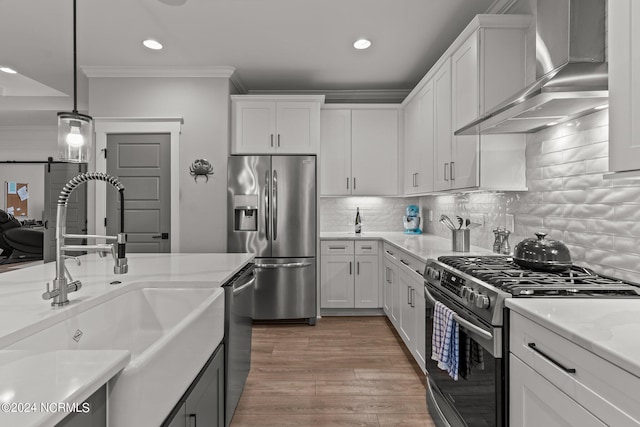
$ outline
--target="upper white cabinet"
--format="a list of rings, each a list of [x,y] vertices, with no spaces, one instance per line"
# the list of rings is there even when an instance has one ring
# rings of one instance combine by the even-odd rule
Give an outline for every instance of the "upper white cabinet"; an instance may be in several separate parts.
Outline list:
[[[368,109],[322,109],[321,114],[321,145],[320,150],[321,196],[343,196],[350,195],[373,196],[390,196],[398,194],[398,148],[399,110],[394,108],[372,108]]]
[[[231,154],[316,154],[318,150],[320,127],[320,106],[324,101],[324,96],[282,96],[232,95],[232,139]]]
[[[434,119],[434,94],[433,81],[429,81],[415,98],[411,100],[405,108],[405,136],[404,191],[406,195],[425,193],[433,191],[433,158],[435,134]]]
[[[404,185],[405,195],[438,191],[469,189],[504,190],[526,190],[525,135],[455,136],[455,130],[473,121],[526,85],[527,67],[534,65],[527,63],[527,32],[530,26],[531,17],[523,15],[477,15],[414,90],[405,106],[406,127]],[[433,145],[430,167],[433,171],[433,187],[422,189],[415,185],[416,160],[411,157],[417,153],[416,144],[424,150],[430,150]],[[421,124],[431,129],[418,130],[411,124],[417,120],[416,99],[429,92],[433,101],[430,117],[426,117],[427,109],[422,112]],[[422,136],[418,139],[414,136],[421,132]]]
[[[640,3],[633,0],[610,0],[608,4],[608,51],[609,73],[609,171],[616,172],[635,171],[634,176],[640,171],[640,142],[637,137],[640,132],[640,27],[636,24],[640,18]]]

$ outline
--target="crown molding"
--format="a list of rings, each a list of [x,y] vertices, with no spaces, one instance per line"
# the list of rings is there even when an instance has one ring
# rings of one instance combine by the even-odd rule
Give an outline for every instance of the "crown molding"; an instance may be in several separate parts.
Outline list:
[[[156,66],[86,66],[80,68],[88,78],[113,78],[152,77],[169,77],[212,78],[231,78],[235,71],[235,68],[230,66],[208,66],[196,67],[164,66],[160,67]]]
[[[404,99],[411,91],[411,89],[382,89],[380,90],[249,90],[248,94],[253,95],[325,95],[325,104],[336,103],[334,104],[353,103],[363,103],[392,104],[401,103]]]

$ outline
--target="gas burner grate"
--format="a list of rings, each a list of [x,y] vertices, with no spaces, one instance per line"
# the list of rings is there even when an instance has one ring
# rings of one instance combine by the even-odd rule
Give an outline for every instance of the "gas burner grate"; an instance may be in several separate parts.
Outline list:
[[[524,268],[515,263],[511,257],[501,256],[444,256],[437,259],[441,262],[515,296],[640,296],[640,288],[624,282],[596,274],[585,268],[573,266],[568,271],[558,272],[537,271]]]

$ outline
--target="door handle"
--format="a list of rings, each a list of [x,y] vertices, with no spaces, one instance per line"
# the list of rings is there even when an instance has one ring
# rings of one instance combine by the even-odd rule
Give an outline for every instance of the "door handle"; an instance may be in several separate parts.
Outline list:
[[[349,262],[349,275],[352,275],[352,262]]]
[[[359,260],[356,264],[357,268],[357,275],[361,274],[360,273],[360,271],[359,264],[360,266]]]
[[[269,186],[270,182],[269,171],[266,171],[265,178],[265,209],[264,213],[266,238],[268,241],[269,237],[269,229],[270,229],[269,225],[270,215],[269,217],[270,204],[269,191],[270,193]]]
[[[447,172],[449,168],[449,163],[444,163],[444,181],[449,181],[449,179],[447,177]]]
[[[407,304],[410,305],[411,305],[411,288],[409,285],[407,288]]]
[[[169,239],[169,233],[162,233],[159,235],[155,235],[151,237],[154,239],[160,239],[165,240]]]
[[[280,147],[280,134],[278,134],[277,137],[277,147]]]
[[[346,188],[349,189],[349,179],[347,176],[346,181]]]
[[[415,289],[413,288],[411,288],[411,307],[415,307]]]
[[[273,232],[273,240],[275,241],[277,238],[277,230],[278,216],[277,193],[278,189],[277,188],[277,172],[275,169],[273,172],[273,194],[272,192],[273,200],[273,226],[272,224]]]
[[[299,262],[293,262],[291,263],[285,263],[281,264],[271,263],[259,264],[255,264],[255,268],[258,269],[265,269],[288,268],[300,268],[309,266],[313,265],[311,263]]]
[[[270,146],[273,147],[274,147],[273,134],[270,134]]]
[[[527,344],[531,349],[539,354],[543,357],[548,360],[559,368],[568,373],[576,373],[576,369],[572,368],[568,368],[563,365],[547,354],[537,348],[535,343],[532,342]]]
[[[454,168],[455,162],[451,162],[450,165],[450,178],[451,180],[455,180],[455,173],[454,175],[455,170]]]
[[[190,427],[197,427],[197,415],[195,414],[190,414],[188,415],[189,419]]]
[[[356,179],[354,176],[353,181],[353,189],[356,190]]]

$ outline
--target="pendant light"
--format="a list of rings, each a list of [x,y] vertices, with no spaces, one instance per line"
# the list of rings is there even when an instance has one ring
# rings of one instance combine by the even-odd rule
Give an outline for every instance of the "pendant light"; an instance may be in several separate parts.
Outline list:
[[[58,112],[58,156],[61,161],[77,163],[89,163],[93,149],[93,117],[83,114],[77,112],[77,77],[76,32],[76,0],[73,0],[73,85],[74,107],[72,112]]]

